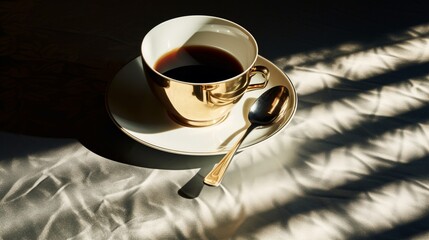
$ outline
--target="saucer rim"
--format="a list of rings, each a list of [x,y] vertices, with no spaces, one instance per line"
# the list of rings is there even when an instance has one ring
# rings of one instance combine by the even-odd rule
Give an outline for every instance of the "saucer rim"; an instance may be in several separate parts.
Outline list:
[[[114,80],[116,79],[123,69],[131,63],[142,57],[140,56],[134,58],[121,67],[108,84],[106,89],[105,100],[105,106],[109,116],[113,123],[126,135],[137,142],[153,149],[168,153],[175,154],[191,156],[212,156],[226,154],[231,148],[224,148],[217,151],[206,151],[202,152],[190,151],[186,151],[175,149],[168,148],[156,145],[139,138],[128,132],[128,130],[117,121],[114,116],[109,106],[109,93]],[[294,97],[295,101],[290,114],[284,116],[281,118],[288,118],[285,123],[280,125],[280,126],[267,136],[255,142],[248,145],[239,147],[237,153],[259,144],[277,135],[283,129],[290,124],[297,110],[298,101],[298,97],[295,86],[286,73],[285,73],[277,66],[274,63],[258,54],[255,64],[260,59],[271,64],[270,67],[277,68],[286,81],[290,84]],[[183,128],[186,126],[177,125],[181,128]],[[274,87],[274,85],[270,87]]]

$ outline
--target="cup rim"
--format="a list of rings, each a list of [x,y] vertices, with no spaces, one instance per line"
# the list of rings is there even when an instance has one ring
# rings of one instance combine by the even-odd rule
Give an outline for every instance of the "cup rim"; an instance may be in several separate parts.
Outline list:
[[[259,48],[256,40],[253,36],[248,30],[237,23],[227,19],[220,17],[209,15],[185,15],[169,19],[158,24],[151,28],[145,35],[142,40],[141,45],[141,58],[149,68],[157,74],[170,81],[191,85],[205,85],[223,83],[234,80],[240,77],[250,71],[250,70],[255,64],[258,58],[259,54]],[[255,54],[254,58],[249,66],[241,71],[240,73],[232,77],[219,81],[208,82],[202,83],[196,83],[183,81],[169,77],[165,75],[158,71],[147,62],[145,57],[143,53],[143,45],[148,35],[157,28],[172,21],[176,21],[182,18],[204,18],[215,19],[230,23],[231,24],[239,29],[247,35],[253,43],[255,47]]]

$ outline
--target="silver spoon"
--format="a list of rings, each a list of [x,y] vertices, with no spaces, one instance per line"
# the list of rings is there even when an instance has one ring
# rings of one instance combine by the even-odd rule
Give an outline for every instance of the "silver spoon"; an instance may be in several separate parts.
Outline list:
[[[219,186],[232,159],[239,147],[243,141],[251,131],[258,127],[265,126],[272,124],[284,114],[284,110],[288,99],[289,93],[286,87],[282,86],[275,86],[263,93],[252,105],[248,114],[248,118],[251,124],[240,139],[232,148],[208,174],[204,179],[204,183],[210,186]]]

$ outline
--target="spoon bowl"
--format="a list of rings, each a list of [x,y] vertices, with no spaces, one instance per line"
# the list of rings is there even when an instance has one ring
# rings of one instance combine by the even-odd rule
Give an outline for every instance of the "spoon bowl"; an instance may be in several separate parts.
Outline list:
[[[225,155],[219,163],[215,165],[205,178],[204,183],[210,186],[219,186],[228,167],[233,157],[241,144],[250,132],[256,128],[270,125],[274,123],[283,116],[289,99],[289,93],[287,88],[283,86],[275,86],[266,91],[259,97],[256,100],[252,105],[248,114],[248,118],[250,125],[237,143],[235,143],[231,150]]]

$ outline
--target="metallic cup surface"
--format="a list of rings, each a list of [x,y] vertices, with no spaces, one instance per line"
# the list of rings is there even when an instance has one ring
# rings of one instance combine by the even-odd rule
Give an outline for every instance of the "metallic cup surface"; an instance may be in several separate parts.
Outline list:
[[[269,69],[264,66],[254,66],[258,56],[258,46],[253,36],[245,29],[236,23],[218,17],[199,15],[191,15],[171,19],[161,23],[150,30],[143,39],[141,47],[141,52],[143,67],[146,79],[152,92],[160,101],[172,119],[182,125],[192,127],[200,127],[209,126],[221,122],[226,118],[233,107],[247,91],[265,88],[269,78]],[[229,53],[239,61],[243,69],[241,73],[233,77],[219,81],[204,83],[195,83],[182,81],[168,77],[155,69],[156,62],[165,54],[171,51],[186,46],[205,46],[220,49]],[[250,83],[253,76],[258,73],[263,75],[264,81],[259,83]]]

